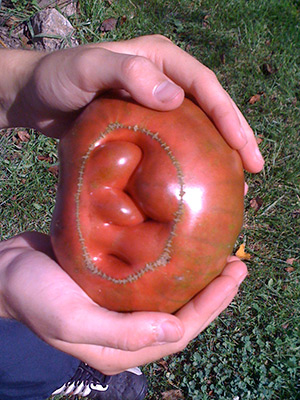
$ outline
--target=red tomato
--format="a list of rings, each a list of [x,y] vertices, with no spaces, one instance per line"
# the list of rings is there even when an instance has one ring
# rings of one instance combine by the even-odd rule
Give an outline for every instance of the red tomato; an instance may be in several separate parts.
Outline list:
[[[238,153],[230,148],[204,113],[191,100],[185,99],[181,107],[173,111],[161,112],[148,109],[133,102],[118,98],[102,97],[90,104],[79,117],[70,131],[61,140],[59,150],[61,166],[57,201],[51,228],[52,243],[59,263],[93,300],[107,309],[121,311],[146,310],[174,312],[187,302],[222,271],[241,228],[243,216],[243,167]]]

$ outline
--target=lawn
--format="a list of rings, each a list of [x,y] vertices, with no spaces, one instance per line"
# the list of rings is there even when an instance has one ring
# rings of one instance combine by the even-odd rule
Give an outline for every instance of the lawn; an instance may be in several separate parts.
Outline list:
[[[130,0],[99,1],[93,0],[80,0],[80,12],[70,17],[80,43],[126,39],[145,34],[159,33],[167,36],[214,71],[223,85],[240,108],[253,128],[265,159],[265,169],[259,174],[246,174],[249,190],[245,203],[245,216],[244,227],[237,241],[235,250],[243,243],[251,257],[247,263],[249,274],[238,295],[228,309],[182,352],[143,367],[151,382],[147,400],[171,399],[204,400],[296,400],[300,398],[300,287],[299,283],[300,271],[299,241],[300,233],[300,173],[299,138],[300,70],[299,0],[205,0],[201,1],[183,0],[146,1]],[[57,164],[56,141],[25,130],[2,131],[0,138],[0,191],[1,195],[0,226],[1,238],[4,239],[28,229],[48,232],[51,216],[54,206],[57,181]],[[1,8],[0,17],[13,15],[18,23],[29,18],[38,9],[34,1],[14,1]],[[101,22],[114,17],[118,22],[115,29],[104,33],[100,28]]]

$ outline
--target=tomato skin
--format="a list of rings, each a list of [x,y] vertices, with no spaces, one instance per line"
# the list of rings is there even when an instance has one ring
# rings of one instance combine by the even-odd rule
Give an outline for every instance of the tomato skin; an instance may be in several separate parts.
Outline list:
[[[60,168],[60,178],[56,205],[51,226],[51,238],[55,254],[61,266],[86,292],[95,302],[108,309],[119,311],[152,311],[175,312],[217,276],[221,273],[231,252],[242,225],[243,217],[243,194],[244,180],[242,164],[238,153],[230,148],[208,118],[192,101],[185,99],[181,107],[173,111],[163,112],[148,109],[131,101],[119,98],[102,97],[93,101],[78,118],[70,131],[62,138],[59,146]]]

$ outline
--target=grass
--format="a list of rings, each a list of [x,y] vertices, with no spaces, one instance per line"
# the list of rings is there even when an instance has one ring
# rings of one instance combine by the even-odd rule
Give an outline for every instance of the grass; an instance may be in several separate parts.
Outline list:
[[[80,42],[126,39],[140,35],[154,33],[164,34],[215,71],[221,82],[236,102],[262,141],[260,145],[266,161],[264,171],[258,175],[247,174],[249,192],[245,202],[245,224],[236,246],[243,242],[251,256],[248,266],[250,274],[235,300],[223,314],[182,352],[146,366],[144,369],[150,380],[149,400],[168,398],[231,400],[298,400],[300,391],[300,288],[299,282],[300,192],[299,122],[300,72],[299,1],[285,0],[256,0],[150,1],[125,0],[113,1],[80,0],[81,13],[70,18],[77,31],[77,37]],[[35,229],[47,232],[54,203],[55,184],[56,143],[33,132],[29,141],[23,142],[11,134],[1,136],[0,184],[1,198],[1,237],[6,238],[26,229]],[[116,29],[103,34],[99,29],[102,21],[112,16],[120,21]],[[22,1],[23,8],[29,16],[34,9],[30,1]],[[255,94],[260,94],[260,100],[252,104],[248,101]],[[249,202],[255,198],[261,207],[254,209]]]
[[[35,230],[47,232],[48,231],[55,202],[55,194],[57,182],[56,166],[57,158],[55,142],[33,132],[32,131],[30,137],[22,141],[19,137],[17,133],[0,136],[0,155],[1,161],[0,190],[1,196],[0,219],[0,229],[1,239],[5,239],[9,237],[17,234],[24,230]]]

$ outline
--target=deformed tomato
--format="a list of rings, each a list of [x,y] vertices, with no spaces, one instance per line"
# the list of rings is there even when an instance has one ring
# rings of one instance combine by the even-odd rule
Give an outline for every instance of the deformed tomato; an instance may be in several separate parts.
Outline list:
[[[173,312],[186,303],[222,271],[241,228],[243,216],[243,167],[238,153],[230,148],[204,113],[192,101],[185,99],[181,107],[173,111],[163,112],[148,109],[131,101],[107,96],[93,101],[81,114],[70,131],[62,138],[59,146],[60,168],[60,179],[55,210],[51,228],[51,234],[54,251],[61,266],[86,292],[94,301],[107,309],[121,311],[147,310]]]

